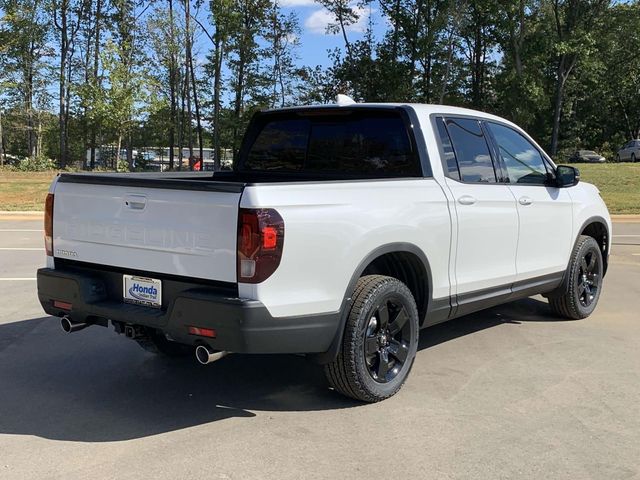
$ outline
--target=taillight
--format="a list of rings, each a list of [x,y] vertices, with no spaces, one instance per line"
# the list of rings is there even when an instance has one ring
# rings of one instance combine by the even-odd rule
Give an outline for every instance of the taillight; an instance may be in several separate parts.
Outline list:
[[[284,235],[284,221],[277,211],[270,209],[240,209],[238,224],[238,237],[237,270],[238,282],[249,283],[258,283],[263,281],[273,274],[279,265],[283,251]]]
[[[48,192],[45,202],[44,225],[45,244],[46,256],[53,256],[53,216],[54,198],[54,194]]]

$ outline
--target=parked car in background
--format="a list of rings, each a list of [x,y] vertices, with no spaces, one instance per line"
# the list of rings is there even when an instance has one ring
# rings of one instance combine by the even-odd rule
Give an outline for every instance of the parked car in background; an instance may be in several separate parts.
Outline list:
[[[593,151],[587,150],[576,150],[569,158],[569,162],[576,163],[578,162],[583,163],[603,163],[607,160],[603,156]]]
[[[640,139],[636,139],[628,142],[617,152],[616,159],[618,162],[623,161],[629,161],[634,162],[638,159],[640,159]]]

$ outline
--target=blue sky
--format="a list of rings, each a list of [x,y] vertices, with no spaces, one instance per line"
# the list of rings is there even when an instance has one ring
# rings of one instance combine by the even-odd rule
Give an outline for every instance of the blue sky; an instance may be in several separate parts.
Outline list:
[[[280,4],[285,12],[294,11],[298,16],[301,30],[300,45],[298,49],[301,64],[313,66],[319,65],[327,66],[329,62],[326,51],[338,47],[344,47],[344,43],[341,35],[326,34],[326,25],[334,20],[330,13],[320,5],[312,0],[280,0]],[[361,39],[369,20],[370,9],[360,10],[360,18],[358,23],[348,27],[348,37],[350,41]],[[371,11],[373,21],[377,24],[381,23],[375,11]]]
[[[339,47],[344,50],[344,42],[341,35],[326,33],[327,24],[334,21],[330,13],[314,0],[277,0],[285,15],[293,11],[297,15],[300,29],[299,45],[295,52],[298,58],[298,64],[312,67],[316,65],[327,66],[331,64],[326,51]],[[374,32],[381,33],[384,29],[384,21],[374,8],[359,9],[360,19],[356,24],[347,27],[347,33],[350,41],[361,39],[369,21],[370,15],[374,26]],[[204,56],[212,47],[204,35],[195,42],[198,48],[197,57]],[[202,11],[198,16],[202,22],[206,24],[206,12]],[[355,0],[352,5],[357,9]]]

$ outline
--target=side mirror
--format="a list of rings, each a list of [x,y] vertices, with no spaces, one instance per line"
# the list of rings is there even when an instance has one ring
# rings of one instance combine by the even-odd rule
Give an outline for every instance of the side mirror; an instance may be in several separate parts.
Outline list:
[[[556,186],[560,188],[566,187],[570,187],[574,186],[578,184],[580,180],[580,173],[578,169],[574,167],[566,165],[559,165],[556,170]]]

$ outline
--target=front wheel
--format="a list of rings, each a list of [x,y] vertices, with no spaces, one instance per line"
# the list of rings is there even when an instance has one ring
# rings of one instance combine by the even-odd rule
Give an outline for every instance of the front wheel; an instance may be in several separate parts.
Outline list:
[[[595,310],[602,289],[603,271],[603,261],[600,246],[594,238],[581,235],[572,253],[570,264],[567,271],[566,286],[560,295],[549,297],[549,303],[552,310],[560,316],[571,319],[582,319],[587,317]]]
[[[376,402],[390,397],[400,390],[410,371],[417,351],[419,327],[416,303],[410,291],[405,284],[395,278],[378,275],[369,275],[359,278],[352,298],[353,302],[347,318],[342,344],[336,359],[325,367],[325,373],[330,384],[336,391],[355,399],[367,402]]]

